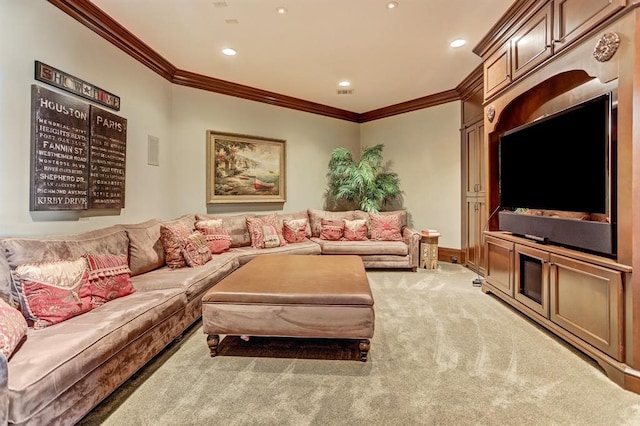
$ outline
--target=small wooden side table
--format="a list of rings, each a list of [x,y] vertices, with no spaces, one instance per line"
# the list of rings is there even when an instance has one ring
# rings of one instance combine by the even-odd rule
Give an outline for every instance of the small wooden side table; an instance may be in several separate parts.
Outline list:
[[[429,232],[428,234],[422,231],[421,246],[421,256],[420,267],[426,269],[437,269],[438,263],[438,239],[441,233],[435,232]]]

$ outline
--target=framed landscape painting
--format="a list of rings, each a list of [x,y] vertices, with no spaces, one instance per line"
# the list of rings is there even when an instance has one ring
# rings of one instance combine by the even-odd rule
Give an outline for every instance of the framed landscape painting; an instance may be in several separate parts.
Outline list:
[[[259,202],[282,203],[286,202],[286,141],[262,137],[212,131],[207,131],[207,203],[255,203]]]

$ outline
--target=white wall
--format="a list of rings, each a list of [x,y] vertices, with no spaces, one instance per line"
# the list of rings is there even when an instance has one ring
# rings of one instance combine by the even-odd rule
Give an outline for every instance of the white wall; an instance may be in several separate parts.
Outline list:
[[[343,146],[355,152],[359,152],[360,130],[359,124],[232,97],[176,85],[173,89],[172,142],[168,155],[172,158],[173,178],[171,191],[174,195],[175,213],[184,212],[221,213],[270,211],[295,212],[311,208],[323,208],[323,195],[326,188],[326,174],[331,151],[335,148]],[[206,130],[245,134],[286,140],[286,184],[287,200],[286,204],[214,204],[206,206]]]
[[[162,144],[169,144],[171,116],[171,84],[47,2],[38,0],[0,0],[0,111],[0,235],[17,235],[65,233],[97,228],[114,223],[135,222],[147,219],[152,215],[163,217],[171,215],[171,195],[163,189],[170,181],[171,171],[168,166],[156,167],[147,165],[147,138],[149,134],[159,137]],[[110,211],[107,216],[98,211],[86,212],[29,212],[31,140],[31,121],[30,86],[36,83],[34,77],[34,63],[36,59],[91,83],[121,97],[122,108],[116,114],[128,120],[127,143],[126,192],[125,208],[120,211]],[[43,83],[37,83],[52,90],[56,89]]]
[[[394,170],[400,174],[405,203],[416,229],[435,228],[442,232],[441,247],[460,248],[460,184],[459,101],[362,124],[358,124],[171,84],[47,2],[38,0],[0,0],[0,191],[0,236],[31,235],[77,232],[118,223],[133,223],[153,217],[168,218],[189,212],[231,213],[245,211],[274,211],[293,212],[309,208],[322,208],[329,157],[334,148],[344,146],[359,154],[360,147],[384,143],[384,159],[392,161]],[[121,97],[122,107],[118,114],[128,120],[126,186],[126,207],[120,211],[58,212],[29,212],[31,137],[30,85],[34,84],[34,60],[54,66]],[[206,130],[225,131],[287,140],[287,202],[283,205],[206,205]],[[147,165],[147,135],[160,138],[160,167]]]
[[[461,249],[461,185],[460,102],[456,101],[433,107],[365,123],[361,127],[361,146],[372,146],[380,143],[384,144],[383,154],[385,161],[391,161],[392,170],[400,175],[400,188],[404,193],[404,204],[410,215],[413,225],[417,229],[437,229],[441,234],[439,246],[455,249]]]
[[[206,212],[205,194],[206,180],[206,130],[214,130],[269,137],[287,140],[287,202],[283,205],[212,205],[208,212],[278,211],[293,212],[311,207],[322,208],[326,169],[331,151],[341,145],[358,152],[360,128],[358,124],[171,84],[47,2],[39,0],[0,0],[0,164],[0,236],[60,234],[93,229],[116,223],[133,223],[153,217],[170,218],[188,212]],[[121,211],[29,212],[31,140],[30,86],[34,83],[34,60],[41,61],[100,87],[121,97],[122,109],[116,114],[127,119],[127,156],[125,206]],[[147,141],[149,134],[160,139],[160,167],[147,165]],[[56,88],[37,82],[52,91]]]

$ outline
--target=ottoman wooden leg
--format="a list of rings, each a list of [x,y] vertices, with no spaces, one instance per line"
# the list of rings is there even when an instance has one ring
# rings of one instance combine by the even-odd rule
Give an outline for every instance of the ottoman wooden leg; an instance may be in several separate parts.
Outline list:
[[[360,355],[360,359],[362,362],[366,362],[368,357],[368,353],[370,349],[370,340],[368,339],[362,339],[364,340],[360,340],[359,345]]]
[[[219,340],[219,335],[215,334],[217,335],[208,335],[207,338],[207,343],[210,349],[210,353],[211,357],[213,357],[217,356],[218,350],[218,346],[220,339]]]

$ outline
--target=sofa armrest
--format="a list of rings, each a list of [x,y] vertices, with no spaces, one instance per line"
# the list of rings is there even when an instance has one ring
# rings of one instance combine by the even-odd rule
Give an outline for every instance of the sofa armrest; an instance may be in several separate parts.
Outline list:
[[[410,261],[410,266],[414,271],[417,270],[419,263],[420,247],[421,237],[421,233],[414,229],[409,227],[404,227],[402,232],[403,240],[408,246],[409,257]]]
[[[9,402],[8,379],[8,361],[1,352],[0,354],[0,425],[7,425],[8,423]]]

